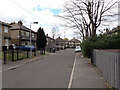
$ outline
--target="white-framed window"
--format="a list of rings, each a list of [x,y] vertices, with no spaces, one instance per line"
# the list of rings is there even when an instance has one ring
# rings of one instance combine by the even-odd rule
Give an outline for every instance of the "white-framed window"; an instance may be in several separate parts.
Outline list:
[[[4,26],[4,32],[7,33],[8,33],[8,27],[6,26]]]
[[[30,37],[29,36],[29,32],[26,32],[26,36]]]
[[[34,37],[34,33],[32,33],[32,37]]]

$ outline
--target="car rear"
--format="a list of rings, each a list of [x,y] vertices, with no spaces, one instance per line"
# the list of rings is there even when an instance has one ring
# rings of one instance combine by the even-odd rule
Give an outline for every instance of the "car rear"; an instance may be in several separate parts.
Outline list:
[[[81,50],[80,46],[76,46],[75,51],[76,52],[81,52]]]

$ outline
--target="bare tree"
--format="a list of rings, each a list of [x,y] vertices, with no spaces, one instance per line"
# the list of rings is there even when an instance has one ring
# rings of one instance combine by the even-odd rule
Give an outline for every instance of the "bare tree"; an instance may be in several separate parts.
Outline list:
[[[81,32],[77,31],[74,31],[73,34],[74,38],[75,36],[76,38],[81,40],[82,41],[83,40],[83,36],[82,36]]]
[[[89,37],[93,37],[97,35],[96,34],[98,28],[101,24],[102,23],[107,21],[109,16],[110,17],[111,17],[115,15],[116,14],[111,13],[111,11],[117,4],[118,0],[117,1],[113,0],[73,0],[71,1],[66,3],[66,4],[62,10],[62,13],[57,17],[63,18],[61,19],[65,20],[66,24],[63,26],[75,29],[78,29],[81,34],[79,35],[81,35],[83,40],[84,40]]]

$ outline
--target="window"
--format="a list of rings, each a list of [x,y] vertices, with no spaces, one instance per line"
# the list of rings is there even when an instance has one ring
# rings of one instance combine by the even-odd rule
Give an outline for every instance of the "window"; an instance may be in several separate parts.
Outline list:
[[[21,35],[24,36],[24,31],[21,31]]]
[[[29,36],[29,32],[26,32],[26,36]]]
[[[4,32],[7,33],[8,33],[8,27],[6,26],[4,26]]]
[[[32,33],[32,37],[34,37],[34,33]]]

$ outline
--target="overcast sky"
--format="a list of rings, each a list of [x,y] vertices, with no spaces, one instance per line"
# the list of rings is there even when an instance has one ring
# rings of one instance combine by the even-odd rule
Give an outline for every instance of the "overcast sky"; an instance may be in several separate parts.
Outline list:
[[[24,25],[28,27],[29,29],[30,25],[30,23],[32,26],[32,28],[35,32],[40,27],[44,28],[45,34],[49,34],[47,35],[51,36],[51,34],[53,26],[58,25],[58,23],[62,22],[62,20],[61,20],[56,17],[54,17],[60,13],[60,8],[62,8],[64,4],[67,0],[1,0],[0,5],[0,20],[4,22],[10,23],[11,22],[19,22],[17,21],[22,20]],[[62,28],[59,26],[58,27],[58,31],[59,29],[62,38],[64,38],[64,30],[66,30],[65,36],[70,39],[74,38],[73,37],[73,32],[71,31],[67,31],[66,29]],[[35,25],[31,24],[33,22],[37,22],[36,21],[40,23],[37,25]]]
[[[53,26],[58,25],[59,22],[62,22],[62,20],[61,20],[56,17],[54,17],[60,13],[60,9],[64,4],[67,0],[1,0],[0,5],[0,20],[7,23],[14,22],[19,22],[17,21],[22,20],[24,25],[28,27],[29,28],[31,23],[36,21],[40,23],[38,25],[32,24],[31,26],[33,27],[31,27],[35,32],[40,27],[44,28],[45,33],[49,35],[50,37],[51,35],[51,34]],[[64,36],[64,29],[58,26],[62,39]],[[69,30],[69,32],[67,32],[66,37],[67,37],[71,39],[72,38],[72,34]]]

